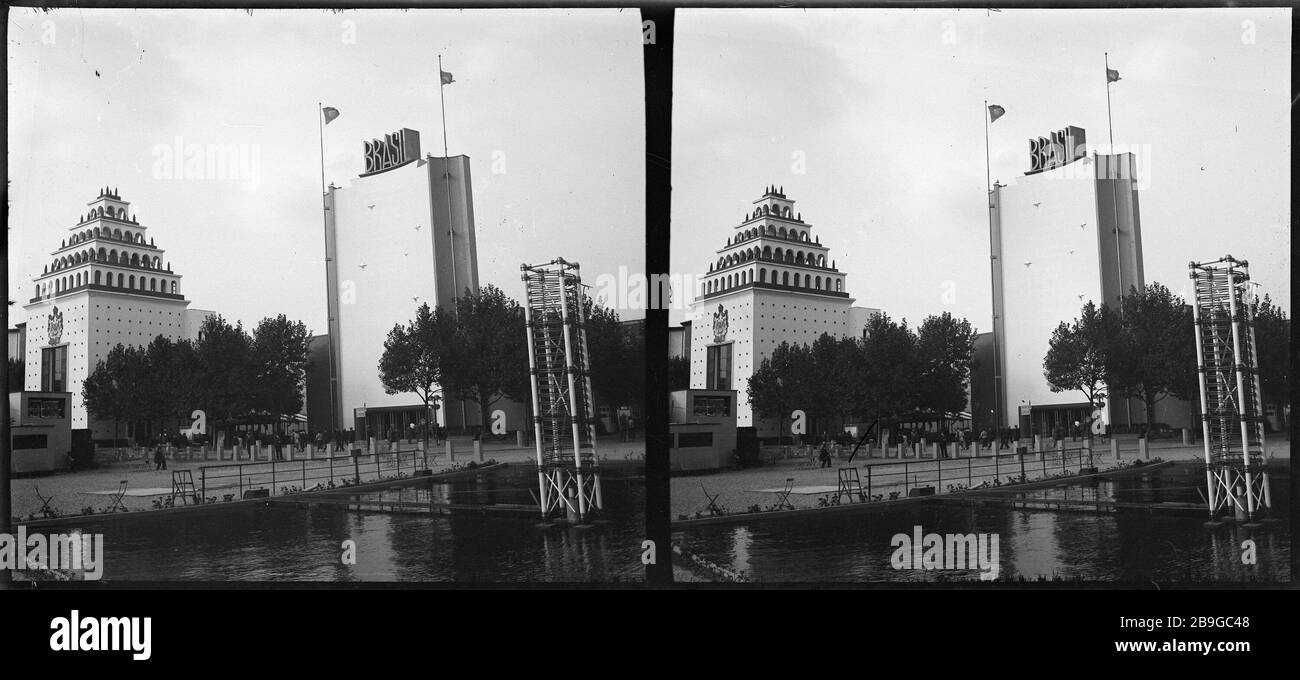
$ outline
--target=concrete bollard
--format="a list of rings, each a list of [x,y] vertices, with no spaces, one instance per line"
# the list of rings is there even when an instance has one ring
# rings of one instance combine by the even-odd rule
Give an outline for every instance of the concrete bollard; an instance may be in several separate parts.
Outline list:
[[[517,439],[517,446],[520,448],[526,448],[527,444],[525,440],[525,431],[521,429],[516,431]]]
[[[482,449],[482,442],[479,440],[473,440],[473,450],[475,459],[479,462],[482,463],[484,460]]]
[[[1112,457],[1115,461],[1119,461],[1121,457],[1118,441],[1116,438],[1112,437],[1110,440],[1110,448]]]
[[[1184,446],[1193,444],[1192,440],[1191,431],[1189,428],[1182,428],[1182,442]]]
[[[1145,438],[1138,438],[1138,448],[1139,456],[1144,460],[1150,460],[1150,454],[1147,439]]]
[[[445,452],[447,456],[449,462],[455,461],[454,447],[452,441],[449,439],[444,442],[445,448]]]

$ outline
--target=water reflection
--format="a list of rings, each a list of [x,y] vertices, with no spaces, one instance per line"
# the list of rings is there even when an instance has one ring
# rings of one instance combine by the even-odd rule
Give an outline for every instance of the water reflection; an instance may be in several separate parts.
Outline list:
[[[644,532],[644,496],[641,483],[620,483],[617,477],[603,488],[607,520],[588,528],[538,527],[538,518],[466,515],[388,514],[344,511],[330,506],[307,509],[242,507],[205,512],[84,524],[85,530],[105,533],[105,580],[262,581],[313,581],[626,582],[643,580],[639,546]],[[451,483],[388,488],[374,493],[338,495],[367,500],[455,503],[531,503],[525,483],[536,483],[535,471],[511,470],[461,479]],[[355,541],[356,565],[342,564],[345,540]]]
[[[1212,528],[1204,525],[1205,517],[1136,513],[1096,514],[934,504],[871,514],[840,514],[700,527],[675,534],[688,549],[709,560],[746,573],[755,581],[909,582],[978,579],[978,570],[929,571],[893,569],[891,539],[897,532],[910,535],[918,524],[925,533],[999,533],[1001,580],[1052,578],[1089,581],[1289,582],[1290,576],[1289,477],[1275,474],[1272,487],[1275,519],[1253,527],[1225,524]],[[1196,503],[1203,473],[1192,464],[1179,464],[1128,477],[1022,492],[1026,498]],[[1248,539],[1255,542],[1255,564],[1243,564],[1243,544]]]

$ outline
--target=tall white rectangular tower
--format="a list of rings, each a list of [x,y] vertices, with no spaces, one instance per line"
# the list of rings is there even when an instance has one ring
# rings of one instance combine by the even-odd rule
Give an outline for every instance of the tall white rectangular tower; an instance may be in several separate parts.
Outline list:
[[[422,417],[423,405],[414,394],[386,395],[378,376],[378,364],[388,332],[396,324],[407,323],[421,304],[450,309],[465,290],[478,291],[478,278],[469,157],[463,155],[446,158],[419,155],[418,133],[405,129],[386,138],[400,140],[377,164],[368,160],[364,172],[346,187],[330,187],[325,197],[329,331],[336,382],[337,423],[339,428],[366,427],[381,436],[391,426],[404,430]],[[481,425],[477,407],[457,399],[442,399],[437,418],[449,428]],[[369,150],[383,140],[365,143]]]

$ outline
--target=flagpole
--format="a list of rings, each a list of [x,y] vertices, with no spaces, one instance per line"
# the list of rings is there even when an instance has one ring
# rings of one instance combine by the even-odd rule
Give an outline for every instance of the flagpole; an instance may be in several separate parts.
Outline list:
[[[452,217],[450,184],[452,179],[449,170],[449,160],[446,128],[445,105],[445,83],[442,76],[443,71],[441,61],[441,55],[438,55],[440,92],[440,102],[442,118],[442,132],[444,144],[444,177],[446,189],[446,196],[449,238],[451,246],[449,253],[452,267],[453,305],[458,298],[458,291],[456,272],[456,256],[454,248],[454,231]]]
[[[1113,225],[1115,236],[1116,258],[1118,288],[1118,297],[1121,304],[1121,315],[1122,313],[1122,302],[1124,291],[1122,265],[1120,230],[1118,220],[1117,208],[1118,172],[1118,159],[1114,149],[1110,89],[1111,80],[1108,59],[1108,52],[1104,53],[1106,82],[1108,120],[1109,158],[1104,170],[1110,175],[1111,185]]]
[[[458,316],[458,289],[456,271],[456,254],[454,244],[454,229],[451,204],[451,193],[450,189],[451,179],[449,168],[449,155],[446,128],[445,103],[445,85],[440,53],[438,57],[440,93],[440,104],[442,120],[442,132],[444,144],[444,181],[445,185],[449,240],[449,258],[451,262],[452,284],[452,312]],[[462,428],[468,428],[467,413],[464,401],[460,399],[460,405]],[[443,416],[448,418],[449,413]]]
[[[327,341],[329,369],[330,415],[330,435],[331,441],[338,429],[337,384],[334,355],[334,344],[337,340],[331,308],[329,290],[330,264],[331,260],[329,242],[328,217],[325,201],[326,194],[325,181],[323,139],[323,102],[318,102],[318,127],[320,150],[321,190],[323,229],[325,244],[325,257],[327,296]]]
[[[1113,131],[1113,123],[1111,115],[1110,86],[1111,81],[1109,75],[1108,52],[1104,53],[1106,76],[1107,107],[1108,115],[1108,136],[1111,149],[1110,152],[1112,156],[1114,154]]]
[[[990,264],[993,337],[994,347],[994,385],[995,391],[994,420],[995,439],[997,439],[996,432],[1002,428],[1002,406],[1000,359],[1000,346],[998,330],[997,277],[995,244],[992,215],[991,168],[989,139],[990,111],[986,100],[984,100],[983,112],[986,149],[986,215],[988,220],[990,244]]]
[[[1108,52],[1104,52],[1108,122],[1109,158],[1105,168],[1110,180],[1110,191],[1112,198],[1112,214],[1115,239],[1118,292],[1118,306],[1122,319],[1123,313],[1122,303],[1124,292],[1120,227],[1118,220],[1117,203],[1119,165],[1113,142],[1113,122],[1111,108],[1110,86],[1111,82],[1108,58]],[[1126,410],[1126,422],[1127,426],[1132,426],[1131,402],[1130,398],[1125,398]]]

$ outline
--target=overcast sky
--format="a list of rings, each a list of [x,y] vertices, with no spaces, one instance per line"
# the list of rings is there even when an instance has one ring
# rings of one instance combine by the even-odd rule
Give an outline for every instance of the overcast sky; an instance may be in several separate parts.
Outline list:
[[[9,296],[22,304],[32,297],[32,281],[102,186],[116,187],[179,275],[192,308],[213,309],[248,326],[282,311],[320,333],[326,326],[317,102],[339,109],[342,115],[325,129],[326,179],[344,187],[363,170],[362,142],[406,126],[420,131],[423,151],[442,155],[436,55],[457,81],[445,88],[450,153],[471,156],[480,284],[493,283],[520,300],[519,265],[563,257],[581,262],[584,282],[625,265],[635,272],[644,267],[644,116],[640,18],[636,11],[377,11],[59,10],[48,13],[12,8],[8,14]],[[182,144],[223,145],[242,153],[247,164],[236,179],[185,176],[171,180],[158,161],[179,137]],[[25,319],[20,303],[10,307],[10,325]],[[642,317],[644,312],[623,310],[624,319]]]
[[[1146,279],[1186,295],[1188,262],[1230,255],[1249,260],[1253,279],[1290,311],[1290,10],[1242,10],[1044,10],[680,11],[676,20],[672,262],[675,271],[700,274],[768,183],[781,185],[847,276],[847,288],[860,306],[879,307],[914,324],[927,315],[949,311],[989,330],[990,304],[983,100],[1003,106],[1007,112],[990,130],[992,179],[1011,184],[1029,168],[1027,140],[1071,124],[1085,128],[1089,144],[1106,143],[1107,121],[1104,52],[1122,79],[1111,86],[1115,144],[1135,145],[1146,184],[1139,195]]]

